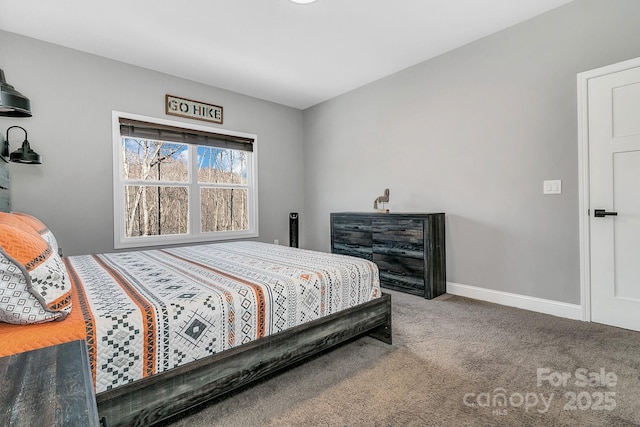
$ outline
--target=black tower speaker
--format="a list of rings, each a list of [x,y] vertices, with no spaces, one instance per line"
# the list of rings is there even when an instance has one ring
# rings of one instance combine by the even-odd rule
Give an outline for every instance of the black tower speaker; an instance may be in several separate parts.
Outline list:
[[[297,212],[293,212],[289,214],[289,230],[290,244],[289,242],[290,247],[294,247],[298,248],[298,220],[299,216]]]

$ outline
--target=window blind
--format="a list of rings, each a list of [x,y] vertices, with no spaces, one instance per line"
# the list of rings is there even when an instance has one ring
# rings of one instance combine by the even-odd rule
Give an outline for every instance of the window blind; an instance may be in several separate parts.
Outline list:
[[[253,152],[253,147],[254,139],[250,138],[184,128],[135,120],[119,117],[120,129],[120,135],[126,137],[157,140],[183,143],[232,149]]]

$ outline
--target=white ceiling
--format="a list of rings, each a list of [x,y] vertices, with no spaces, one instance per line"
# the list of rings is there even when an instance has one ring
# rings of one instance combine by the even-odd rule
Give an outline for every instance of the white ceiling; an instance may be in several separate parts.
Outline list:
[[[297,108],[303,109],[523,21],[567,3],[572,0],[319,0],[309,5],[298,5],[286,0],[0,0],[0,29],[46,41]]]

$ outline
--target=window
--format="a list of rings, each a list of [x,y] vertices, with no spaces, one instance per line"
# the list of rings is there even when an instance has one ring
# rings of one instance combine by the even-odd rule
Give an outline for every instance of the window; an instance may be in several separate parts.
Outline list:
[[[245,134],[122,113],[113,112],[114,153],[114,248],[122,248],[252,237],[257,237],[257,175],[255,135]]]

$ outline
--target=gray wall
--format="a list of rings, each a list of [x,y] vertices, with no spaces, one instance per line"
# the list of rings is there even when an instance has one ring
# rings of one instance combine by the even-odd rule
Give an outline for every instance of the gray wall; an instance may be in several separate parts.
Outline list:
[[[390,187],[392,211],[447,212],[447,280],[462,284],[571,303],[579,304],[578,167],[577,146],[576,73],[640,56],[640,0],[580,0],[306,110],[304,114],[305,213],[305,234],[313,249],[330,250],[329,212],[346,210],[371,211],[374,199]],[[542,195],[543,179],[562,179],[562,195]]]
[[[224,123],[220,128],[258,134],[260,240],[270,242],[277,238],[283,243],[288,242],[288,211],[303,211],[302,162],[302,111],[170,76],[6,32],[0,30],[0,66],[5,72],[7,81],[31,100],[33,117],[15,119],[0,117],[0,132],[4,133],[10,125],[26,127],[32,148],[43,156],[43,164],[38,166],[10,164],[12,200],[12,209],[32,213],[44,221],[54,232],[67,255],[113,251],[112,151],[111,112],[115,110],[181,121],[164,113],[164,95],[169,94],[224,106]],[[20,130],[11,130],[11,151],[20,147],[23,135]],[[190,121],[201,125],[207,122]]]

